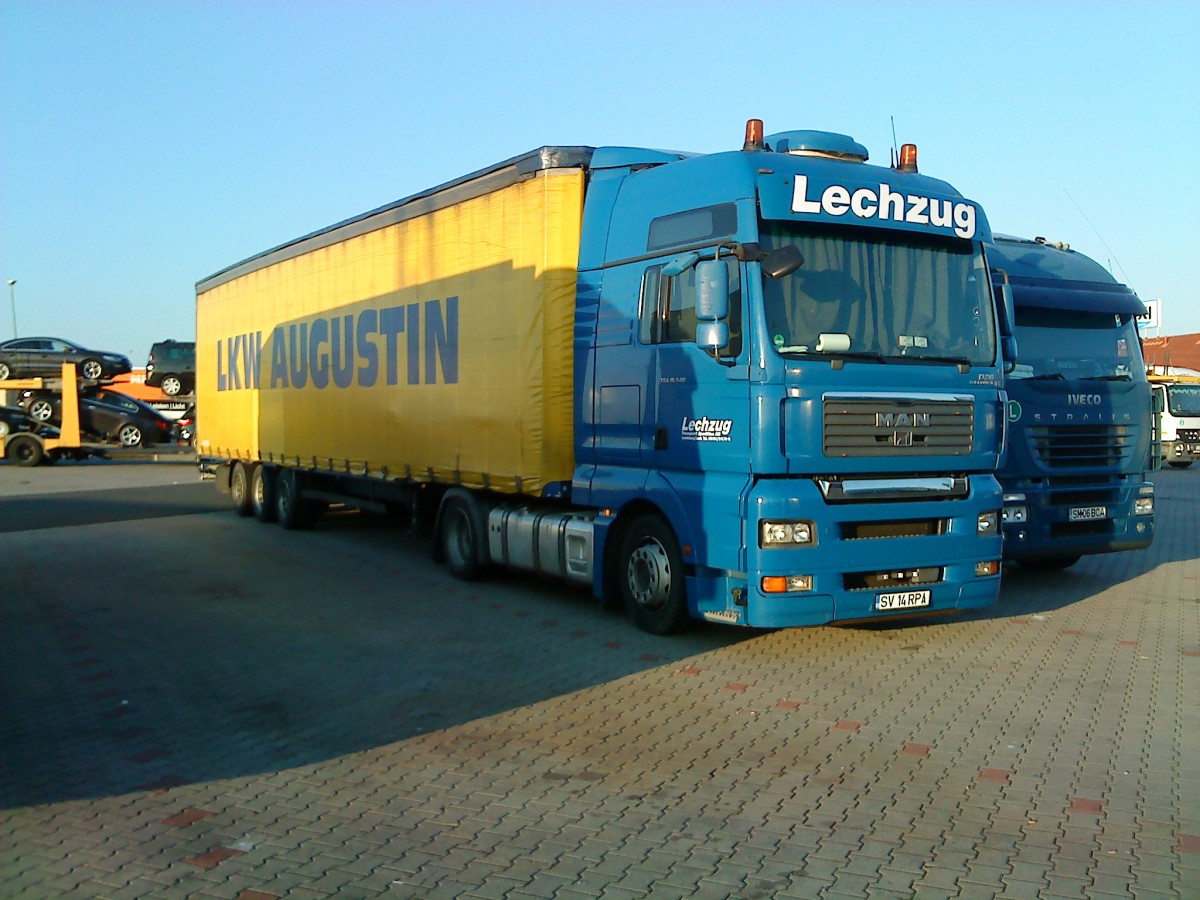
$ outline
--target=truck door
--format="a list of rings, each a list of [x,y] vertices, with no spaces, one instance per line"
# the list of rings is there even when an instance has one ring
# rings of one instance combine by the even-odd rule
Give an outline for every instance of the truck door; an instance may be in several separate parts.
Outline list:
[[[646,451],[645,462],[653,469],[678,472],[748,471],[749,465],[748,371],[743,343],[743,303],[739,263],[731,258],[727,260],[730,288],[729,347],[713,353],[696,345],[696,270],[694,266],[677,275],[664,275],[662,263],[647,268],[643,280],[639,322],[639,342],[652,350],[651,381],[643,426]]]

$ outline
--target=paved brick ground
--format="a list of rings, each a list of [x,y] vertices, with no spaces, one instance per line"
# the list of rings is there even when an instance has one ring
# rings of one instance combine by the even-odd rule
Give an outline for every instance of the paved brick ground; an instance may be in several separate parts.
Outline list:
[[[1200,897],[1200,719],[1196,697],[1200,646],[1200,471],[1158,473],[1159,538],[1147,552],[1096,557],[1052,576],[1011,568],[999,607],[973,618],[881,628],[828,628],[751,633],[709,627],[671,640],[648,637],[578,594],[517,576],[465,587],[432,566],[416,540],[345,515],[299,535],[221,513],[0,533],[3,585],[0,606],[0,897],[470,897],[489,898]],[[85,573],[84,562],[105,548],[127,557],[104,584]],[[162,486],[177,501],[196,486]]]

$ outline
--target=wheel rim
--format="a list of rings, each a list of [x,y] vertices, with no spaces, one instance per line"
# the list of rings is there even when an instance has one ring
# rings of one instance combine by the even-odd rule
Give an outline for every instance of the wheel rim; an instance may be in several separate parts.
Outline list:
[[[47,421],[52,417],[53,411],[52,405],[49,401],[39,400],[30,405],[29,412],[31,417],[40,421]]]
[[[9,367],[5,364],[0,364],[0,380],[9,380],[11,373]]]
[[[257,508],[262,509],[265,505],[265,480],[261,473],[257,473],[253,483],[253,502]]]
[[[96,379],[100,377],[103,371],[101,366],[98,362],[92,361],[88,361],[83,366],[83,376],[89,379]]]
[[[174,396],[180,392],[181,384],[177,378],[169,377],[163,380],[162,386],[163,392],[170,396]]]
[[[276,488],[277,511],[280,520],[286,521],[290,517],[293,500],[291,494],[291,482],[289,477],[285,476],[280,478]]]
[[[120,443],[124,446],[129,447],[136,446],[141,443],[142,436],[140,429],[133,425],[125,425],[120,429],[119,436]]]
[[[670,593],[672,576],[670,560],[665,548],[657,539],[649,538],[630,555],[627,570],[627,583],[630,595],[639,606],[652,610],[660,609],[666,604]]]

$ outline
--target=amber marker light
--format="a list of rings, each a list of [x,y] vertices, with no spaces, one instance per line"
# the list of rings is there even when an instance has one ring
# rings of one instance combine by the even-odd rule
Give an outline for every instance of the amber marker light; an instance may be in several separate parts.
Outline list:
[[[898,169],[901,171],[915,173],[918,171],[917,160],[917,145],[910,143],[901,145]]]

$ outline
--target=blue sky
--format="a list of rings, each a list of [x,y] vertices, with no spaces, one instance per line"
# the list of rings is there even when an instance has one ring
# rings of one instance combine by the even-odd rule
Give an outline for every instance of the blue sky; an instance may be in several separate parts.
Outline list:
[[[944,179],[983,205],[996,232],[1065,241],[1107,266],[1144,299],[1162,299],[1164,334],[1200,332],[1200,190],[1189,166],[1200,145],[1200,2],[889,2],[789,3],[641,2],[265,2],[0,0],[0,339],[13,335],[7,280],[14,279],[19,334],[49,334],[128,354],[140,365],[154,340],[194,338],[194,283],[223,267],[299,235],[544,144],[618,144],[702,151],[740,147],[746,118],[764,118],[767,132],[809,127],[851,134],[886,166],[893,136],[919,144],[921,171]]]

